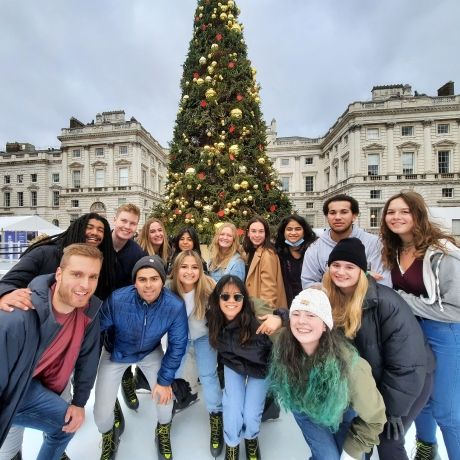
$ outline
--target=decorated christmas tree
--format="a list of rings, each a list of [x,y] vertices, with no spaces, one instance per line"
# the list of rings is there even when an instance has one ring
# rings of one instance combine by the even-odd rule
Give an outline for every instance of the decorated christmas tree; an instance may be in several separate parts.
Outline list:
[[[290,201],[281,191],[276,171],[266,153],[266,128],[260,108],[259,86],[256,81],[256,71],[247,56],[247,49],[243,36],[243,27],[238,21],[239,10],[233,0],[199,0],[194,19],[194,29],[183,71],[181,86],[182,94],[170,149],[165,203],[154,209],[154,215],[163,219],[169,234],[174,234],[183,225],[193,225],[199,232],[203,242],[209,242],[217,223],[230,220],[240,229],[244,228],[246,222],[254,215],[260,215],[266,218],[271,225],[276,225],[280,219],[291,211]]]

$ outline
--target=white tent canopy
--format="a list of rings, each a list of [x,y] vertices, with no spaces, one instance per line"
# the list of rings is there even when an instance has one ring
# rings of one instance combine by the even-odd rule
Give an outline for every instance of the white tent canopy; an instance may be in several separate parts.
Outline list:
[[[63,232],[63,230],[40,217],[36,215],[26,215],[24,216],[0,216],[0,232],[9,231],[34,231],[40,234],[44,233],[51,236],[52,235]]]

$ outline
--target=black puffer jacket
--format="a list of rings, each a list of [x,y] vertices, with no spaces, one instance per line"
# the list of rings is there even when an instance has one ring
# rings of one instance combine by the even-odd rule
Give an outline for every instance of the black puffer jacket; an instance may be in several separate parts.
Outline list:
[[[268,364],[272,347],[272,343],[268,336],[261,334],[256,335],[255,332],[260,324],[253,318],[252,326],[253,333],[249,340],[243,345],[240,344],[240,329],[237,321],[233,321],[226,325],[220,333],[218,338],[217,349],[223,364],[239,374],[257,378],[265,378],[268,371]]]
[[[372,374],[383,397],[388,415],[402,416],[407,414],[409,409],[421,392],[427,372],[432,372],[434,368],[434,358],[431,350],[425,341],[423,333],[416,319],[406,302],[392,289],[377,283],[369,276],[369,286],[363,306],[362,323],[354,342],[361,356],[368,361],[372,369]]]

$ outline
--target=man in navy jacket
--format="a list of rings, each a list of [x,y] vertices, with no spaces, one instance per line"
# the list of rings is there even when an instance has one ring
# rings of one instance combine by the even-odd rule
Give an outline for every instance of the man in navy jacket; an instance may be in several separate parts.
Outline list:
[[[95,380],[99,353],[100,328],[97,314],[102,302],[94,295],[102,263],[102,255],[98,248],[85,244],[73,244],[66,247],[56,274],[38,276],[29,285],[34,310],[26,311],[15,309],[11,314],[0,310],[0,421],[0,447],[4,443],[11,425],[34,428],[44,432],[44,439],[37,460],[59,460],[71,438],[84,422],[85,415],[84,408]],[[74,395],[69,405],[60,395],[65,389],[73,372]]]
[[[156,406],[158,423],[155,432],[159,459],[164,460],[172,458],[170,435],[173,401],[171,385],[186,350],[188,335],[188,320],[184,302],[164,286],[166,275],[162,259],[156,255],[142,257],[135,265],[132,271],[133,285],[116,290],[104,301],[101,311],[101,330],[110,331],[111,341],[106,343],[101,356],[95,390],[94,418],[99,430],[102,434],[102,452],[101,459],[114,459],[118,447],[120,432],[114,422],[113,408],[124,371],[133,364],[137,364],[144,373],[152,390],[152,397]],[[161,339],[166,333],[168,338],[167,351],[163,353]]]

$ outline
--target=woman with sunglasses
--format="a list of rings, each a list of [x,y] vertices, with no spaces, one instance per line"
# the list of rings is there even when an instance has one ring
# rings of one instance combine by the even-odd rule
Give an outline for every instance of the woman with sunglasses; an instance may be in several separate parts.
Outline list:
[[[243,281],[239,277],[232,275],[225,275],[218,282],[209,299],[209,308],[206,314],[209,331],[209,339],[212,346],[218,351],[224,366],[225,384],[223,399],[224,438],[226,446],[225,455],[225,460],[239,459],[239,447],[241,440],[245,440],[246,460],[257,460],[261,458],[258,437],[267,388],[267,382],[266,378],[272,345],[270,339],[265,335],[256,334],[259,324],[253,310],[253,305]]]
[[[170,254],[170,249],[166,235],[166,231],[162,222],[156,218],[151,218],[146,221],[140,232],[138,239],[138,243],[145,252],[150,255],[156,255],[160,256],[166,267]]]
[[[221,277],[227,274],[232,274],[239,277],[244,281],[245,275],[245,263],[241,256],[241,251],[236,226],[230,222],[224,222],[217,229],[210,246],[209,274],[217,283]]]
[[[208,307],[208,299],[215,285],[215,281],[204,273],[200,255],[194,251],[184,250],[177,255],[172,268],[171,277],[168,287],[176,294],[184,300],[187,312],[189,327],[189,338],[186,354],[176,374],[176,379],[182,377],[186,358],[193,347],[195,354],[195,359],[199,377],[202,387],[207,409],[209,413],[211,434],[210,439],[210,450],[213,457],[219,456],[223,448],[222,396],[222,392],[217,374],[217,353],[210,345],[208,328],[206,324],[205,313]]]

